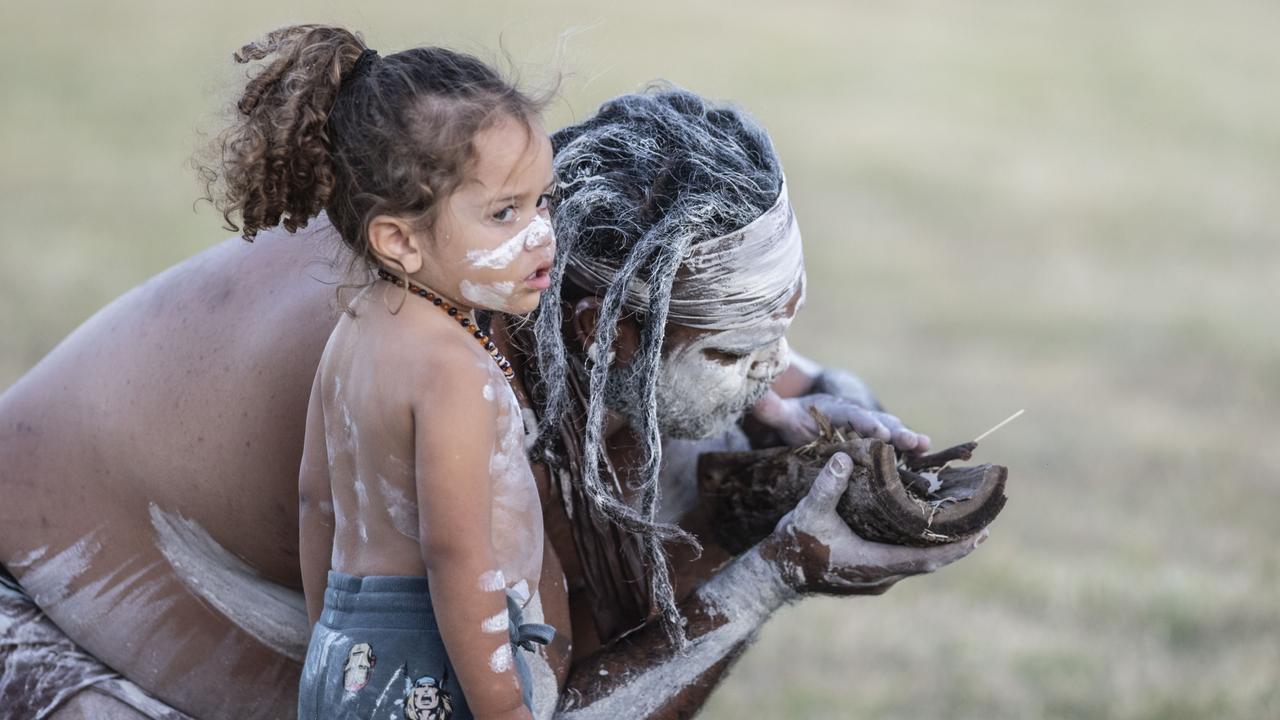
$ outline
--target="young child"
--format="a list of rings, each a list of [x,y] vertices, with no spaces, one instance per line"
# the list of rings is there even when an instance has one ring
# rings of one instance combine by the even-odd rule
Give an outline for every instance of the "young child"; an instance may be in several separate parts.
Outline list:
[[[265,60],[238,102],[239,122],[222,138],[223,213],[240,218],[246,239],[278,223],[295,230],[323,210],[372,278],[355,296],[328,341],[311,393],[300,479],[301,560],[308,611],[314,627],[300,689],[299,718],[531,718],[528,670],[518,649],[551,640],[551,627],[521,624],[521,609],[536,590],[543,558],[541,508],[525,451],[521,412],[508,381],[512,368],[487,336],[475,310],[525,314],[536,307],[555,253],[547,206],[553,185],[551,144],[540,122],[541,103],[516,90],[476,58],[437,48],[417,48],[381,58],[350,32],[334,27],[300,26],[278,30],[237,53],[237,61]]]

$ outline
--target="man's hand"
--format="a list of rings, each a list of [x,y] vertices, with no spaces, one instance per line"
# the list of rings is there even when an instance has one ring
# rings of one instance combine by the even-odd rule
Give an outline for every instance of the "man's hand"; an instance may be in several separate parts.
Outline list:
[[[890,442],[899,450],[920,453],[927,451],[930,445],[929,436],[909,430],[896,416],[867,408],[850,399],[824,394],[816,394],[793,398],[783,398],[771,389],[752,409],[753,417],[779,434],[785,444],[792,446],[802,445],[816,439],[819,429],[809,410],[815,408],[830,419],[834,426],[850,426],[860,435]]]
[[[953,543],[924,548],[890,545],[868,541],[856,535],[836,512],[838,501],[847,489],[853,463],[848,455],[836,452],[819,474],[808,494],[795,508],[780,520],[772,536],[764,542],[768,547],[767,553],[778,565],[787,581],[797,592],[838,595],[881,594],[903,577],[932,572],[967,555],[987,538],[987,531]]]

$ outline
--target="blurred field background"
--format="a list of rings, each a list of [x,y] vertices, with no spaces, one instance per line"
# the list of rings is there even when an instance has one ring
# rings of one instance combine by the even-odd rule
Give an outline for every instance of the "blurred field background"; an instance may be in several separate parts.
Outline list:
[[[973,558],[875,598],[808,600],[779,613],[707,708],[705,718],[1280,718],[1280,561],[1275,532],[1280,504],[1280,456],[1271,445],[1280,427],[1280,116],[1280,3],[1141,0],[1126,3],[908,0],[903,2],[567,3],[128,2],[5,3],[0,33],[0,388],[6,387],[92,312],[134,284],[226,236],[183,165],[197,144],[197,129],[214,130],[239,71],[230,52],[270,28],[300,20],[347,23],[383,53],[434,42],[497,58],[499,38],[530,80],[545,77],[562,32],[579,30],[565,45],[563,99],[551,112],[550,128],[589,115],[601,101],[660,77],[746,107],[769,128],[786,167],[806,239],[811,291],[792,346],[867,376],[887,405],[942,446],[967,439],[1023,406],[1028,414],[984,443],[979,458],[1010,465],[1009,505]]]

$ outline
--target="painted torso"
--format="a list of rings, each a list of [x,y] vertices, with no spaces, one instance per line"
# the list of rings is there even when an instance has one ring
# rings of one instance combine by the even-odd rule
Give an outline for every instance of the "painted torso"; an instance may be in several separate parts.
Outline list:
[[[525,435],[520,409],[511,388],[494,362],[472,344],[471,337],[427,304],[408,305],[392,316],[377,293],[391,286],[374,286],[363,291],[352,303],[357,315],[341,317],[326,347],[319,367],[325,437],[335,520],[332,569],[355,575],[425,575],[419,535],[419,504],[433,499],[419,497],[414,472],[432,459],[415,457],[414,439],[415,423],[435,423],[440,432],[452,433],[450,409],[425,401],[426,413],[414,416],[404,392],[406,380],[397,373],[431,373],[431,346],[440,343],[461,343],[475,354],[474,362],[486,378],[482,386],[467,390],[475,404],[495,404],[497,424],[488,467],[475,469],[487,475],[491,504],[491,547],[506,585],[526,602],[539,583],[543,530],[538,492],[524,451]],[[403,315],[416,312],[447,326],[422,338],[406,337],[419,325]],[[470,478],[455,478],[456,483],[470,482]]]

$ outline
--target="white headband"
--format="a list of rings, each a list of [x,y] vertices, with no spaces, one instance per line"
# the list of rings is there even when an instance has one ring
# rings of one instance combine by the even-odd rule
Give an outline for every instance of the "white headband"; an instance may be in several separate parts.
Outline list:
[[[800,233],[793,208],[789,202],[785,177],[778,198],[772,207],[746,226],[719,237],[691,245],[677,274],[669,307],[668,321],[702,330],[726,330],[750,327],[783,312],[797,290],[804,292],[804,267]],[[599,260],[570,256],[566,274],[584,289],[601,289],[609,286],[618,269],[616,265]],[[640,280],[632,280],[624,302],[625,308],[638,312],[649,311],[648,284]]]

